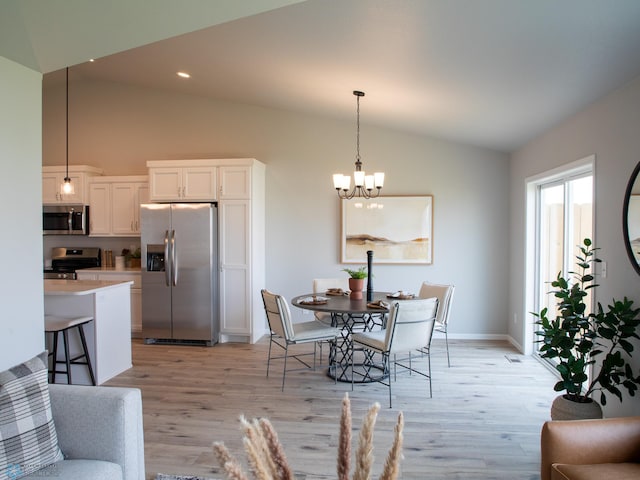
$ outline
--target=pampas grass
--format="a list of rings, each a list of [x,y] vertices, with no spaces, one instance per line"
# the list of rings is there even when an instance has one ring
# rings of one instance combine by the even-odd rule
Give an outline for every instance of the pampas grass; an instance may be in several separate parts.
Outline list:
[[[286,458],[283,448],[271,423],[266,418],[256,419],[249,422],[241,415],[240,422],[245,435],[243,441],[251,470],[255,480],[294,480],[294,476]],[[373,433],[380,405],[375,402],[369,409],[364,419],[359,436],[359,442],[356,454],[353,480],[370,480],[373,461]],[[337,463],[338,480],[349,480],[351,461],[351,428],[352,422],[350,400],[346,392],[342,402]],[[394,430],[394,441],[388,453],[380,480],[396,480],[399,474],[399,465],[402,458],[403,430],[404,425],[403,414],[399,413]],[[213,447],[214,453],[229,480],[249,480],[239,462],[229,453],[223,442],[214,442]]]
[[[337,466],[338,480],[349,480],[351,457],[351,435],[352,421],[350,403],[349,397],[346,393],[342,402],[342,408],[340,426],[339,446],[338,447]]]

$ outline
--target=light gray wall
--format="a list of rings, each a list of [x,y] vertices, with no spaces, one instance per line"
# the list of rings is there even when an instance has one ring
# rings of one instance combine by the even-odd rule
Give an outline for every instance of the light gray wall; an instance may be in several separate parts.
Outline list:
[[[154,159],[254,157],[267,164],[266,207],[267,287],[289,297],[310,291],[313,277],[346,276],[339,261],[340,204],[332,187],[331,173],[352,171],[355,158],[355,117],[349,121],[309,116],[277,110],[107,83],[72,82],[70,94],[70,163],[99,166],[108,174],[145,174],[145,160]],[[366,121],[366,107],[361,105],[361,153],[365,170],[383,170],[387,173],[385,195],[433,194],[435,198],[434,265],[374,266],[374,285],[376,289],[417,291],[423,280],[454,283],[457,288],[451,315],[451,332],[466,337],[505,336],[507,330],[504,291],[495,285],[505,285],[508,257],[508,159],[505,154],[436,139],[405,134],[368,125]],[[64,164],[64,97],[59,72],[45,76],[44,101],[44,165]]]
[[[509,323],[509,334],[521,343],[527,328],[531,328],[532,317],[524,312],[524,238],[525,233],[524,212],[524,191],[526,178],[585,157],[592,154],[596,155],[595,172],[595,243],[601,250],[600,255],[607,263],[607,278],[597,278],[596,300],[605,305],[613,298],[628,297],[640,306],[640,278],[633,269],[625,251],[622,227],[622,212],[625,189],[630,175],[640,158],[640,78],[605,97],[530,143],[512,155],[510,179],[511,227],[510,240],[511,250],[509,304],[510,315],[517,314],[520,320],[517,324]],[[612,399],[606,410],[606,415],[640,414],[640,398],[628,399],[621,405],[616,399]],[[636,368],[640,368],[640,355],[635,355]]]
[[[13,366],[41,352],[44,348],[43,292],[41,254],[42,250],[41,219],[41,137],[41,95],[42,75],[0,56],[0,155],[2,174],[0,178],[0,215],[3,225],[0,241],[3,274],[0,278],[0,296],[2,308],[0,319],[0,370]]]

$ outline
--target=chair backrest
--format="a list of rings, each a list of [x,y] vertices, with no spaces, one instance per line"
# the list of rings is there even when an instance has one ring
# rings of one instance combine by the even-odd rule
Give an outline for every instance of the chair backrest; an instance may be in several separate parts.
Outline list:
[[[435,284],[427,282],[423,282],[419,294],[419,298],[430,298],[434,297],[438,298],[439,303],[436,321],[439,324],[444,325],[448,324],[450,308],[455,288],[455,285],[449,285]]]
[[[291,316],[286,299],[280,295],[274,294],[263,288],[261,292],[266,315],[270,330],[275,334],[287,340],[291,340],[294,335],[291,319]]]
[[[388,317],[385,338],[385,350],[391,353],[400,352],[406,352],[430,345],[435,323],[435,319],[438,307],[438,298],[431,298],[395,302],[392,306]]]
[[[349,290],[348,280],[348,276],[344,278],[319,278],[313,279],[313,293],[324,293],[331,288],[341,288],[344,292]]]

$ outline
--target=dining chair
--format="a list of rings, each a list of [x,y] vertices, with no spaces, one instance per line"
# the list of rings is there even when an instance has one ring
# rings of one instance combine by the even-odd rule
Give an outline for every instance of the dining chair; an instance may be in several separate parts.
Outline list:
[[[387,318],[386,328],[381,330],[353,333],[352,338],[351,369],[352,391],[354,387],[354,374],[355,370],[354,359],[354,353],[357,348],[365,351],[365,360],[362,371],[357,374],[370,381],[377,381],[389,387],[389,407],[392,408],[391,374],[390,370],[391,356],[393,354],[394,374],[397,366],[405,368],[411,373],[416,373],[429,379],[430,396],[432,396],[431,373],[431,366],[430,357],[427,349],[427,372],[425,373],[413,367],[412,363],[411,352],[425,347],[425,343],[429,347],[434,329],[436,313],[438,306],[438,299],[434,297],[426,299],[407,300],[393,303]],[[373,353],[380,353],[382,357],[382,364],[381,368],[373,362]],[[408,357],[397,361],[397,354],[408,353]]]
[[[448,339],[448,327],[450,310],[453,296],[456,287],[452,285],[436,284],[424,281],[422,285],[419,294],[419,298],[427,298],[436,297],[439,301],[438,311],[436,316],[435,329],[436,332],[444,333],[445,337],[446,349],[448,366],[450,367],[450,359]]]
[[[270,331],[270,337],[267,367],[267,376],[268,378],[271,359],[284,359],[282,383],[282,392],[284,388],[287,369],[287,359],[293,358],[307,368],[315,370],[316,362],[316,352],[318,343],[326,341],[335,343],[336,339],[340,334],[340,330],[326,325],[315,320],[297,323],[292,323],[291,314],[286,299],[280,295],[275,294],[263,289],[261,292],[266,315]],[[304,343],[314,343],[313,352],[290,354],[290,346]],[[284,355],[278,356],[272,356],[272,349],[273,343],[284,350]],[[306,362],[303,357],[313,355],[313,366]],[[330,369],[333,361],[330,355]],[[302,369],[292,369],[291,371]]]
[[[348,277],[343,278],[317,278],[313,279],[312,290],[314,294],[325,294],[329,289],[336,288],[340,288],[345,292],[349,291]],[[317,320],[327,325],[331,325],[332,320],[330,312],[315,312],[315,316]]]

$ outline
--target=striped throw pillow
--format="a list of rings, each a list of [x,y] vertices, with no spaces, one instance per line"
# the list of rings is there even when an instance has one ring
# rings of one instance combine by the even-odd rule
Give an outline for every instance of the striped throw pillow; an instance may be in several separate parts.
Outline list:
[[[59,448],[50,406],[47,365],[48,355],[45,351],[26,362],[0,373],[0,480],[15,480],[46,467],[52,463],[64,459]]]

